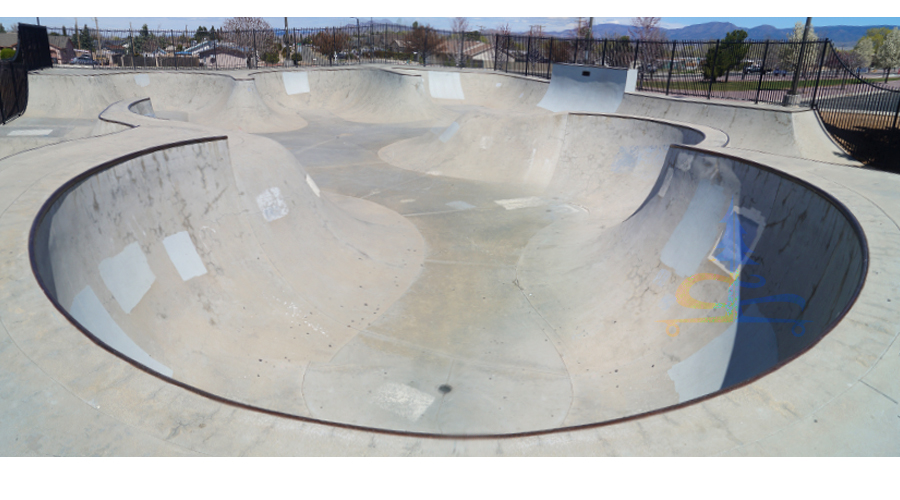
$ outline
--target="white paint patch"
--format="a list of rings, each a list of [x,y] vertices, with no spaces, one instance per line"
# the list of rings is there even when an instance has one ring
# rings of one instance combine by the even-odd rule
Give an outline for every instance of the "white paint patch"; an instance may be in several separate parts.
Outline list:
[[[404,199],[399,202],[405,204],[407,203],[411,203],[416,201],[416,199]]]
[[[470,204],[463,201],[452,201],[445,204],[457,210],[465,210],[475,208],[475,206]]]
[[[104,283],[121,307],[124,312],[129,313],[140,301],[149,289],[155,280],[155,276],[149,266],[147,259],[136,241],[127,246],[116,256],[102,260],[99,265],[99,272]]]
[[[47,136],[53,132],[53,129],[22,129],[10,131],[7,135],[10,136]]]
[[[102,304],[90,286],[86,286],[74,299],[69,311],[73,318],[85,328],[102,341],[120,353],[137,362],[165,376],[172,377],[173,370],[154,359],[132,340],[126,334],[117,324]]]
[[[495,87],[496,86],[498,88],[502,86],[502,83],[496,83]]]
[[[492,137],[490,136],[483,136],[480,142],[480,146],[482,150],[486,150],[490,148],[492,145]]]
[[[495,200],[495,203],[502,206],[507,210],[511,210],[541,206],[546,204],[546,202],[540,198],[536,197],[525,197],[527,198],[522,198],[499,200]]]
[[[729,199],[722,186],[713,184],[705,178],[700,181],[688,207],[663,249],[660,258],[662,262],[680,276],[685,277],[694,274],[706,258],[719,235],[720,221],[724,209],[728,207]]]
[[[257,196],[256,201],[265,219],[270,222],[281,218],[287,215],[289,211],[287,206],[280,193],[279,187],[272,187]]]
[[[309,93],[310,89],[308,79],[308,74],[305,72],[282,72],[285,91],[288,95],[294,95],[298,94]]]
[[[667,373],[669,377],[674,383],[679,396],[679,403],[700,397],[719,390],[723,383],[731,356],[737,331],[737,321],[730,324],[725,332],[721,334],[685,360],[673,366]]]
[[[188,232],[182,231],[164,238],[163,242],[164,246],[170,259],[184,282],[194,277],[206,274],[207,270],[194,245]]]
[[[676,158],[675,167],[681,170],[686,172],[690,170],[694,157],[693,155],[690,155],[683,152],[680,152]]]
[[[430,94],[433,98],[444,99],[461,100],[465,99],[460,80],[460,74],[455,72],[430,72],[428,74],[428,82]]]
[[[659,197],[663,198],[666,194],[671,182],[674,172],[671,167],[667,169],[663,183],[660,189],[657,193]]]
[[[311,177],[307,174],[306,177],[306,182],[310,188],[314,193],[317,197],[321,197],[320,192],[320,190],[317,185]]]
[[[434,401],[435,397],[426,393],[406,385],[391,383],[386,383],[378,388],[374,395],[376,405],[381,408],[404,418],[412,422],[417,421],[425,412]]]
[[[521,99],[524,95],[524,93],[525,92],[521,93],[519,97]]]
[[[147,87],[150,83],[150,76],[147,74],[134,74],[134,80],[137,85],[141,87]]]
[[[677,301],[677,297],[672,294],[667,294],[661,298],[658,304],[659,308],[663,311],[667,310],[674,305]]]
[[[445,129],[443,133],[439,136],[439,140],[445,143],[453,137],[460,128],[460,126],[457,122],[453,122],[452,124]]]

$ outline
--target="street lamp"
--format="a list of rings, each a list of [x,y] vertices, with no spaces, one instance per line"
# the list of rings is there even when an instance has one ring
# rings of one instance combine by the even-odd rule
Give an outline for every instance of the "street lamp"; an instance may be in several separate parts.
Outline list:
[[[355,17],[349,17],[355,19],[357,23],[357,52],[358,64],[361,64],[361,60],[360,39],[360,30],[359,19]]]

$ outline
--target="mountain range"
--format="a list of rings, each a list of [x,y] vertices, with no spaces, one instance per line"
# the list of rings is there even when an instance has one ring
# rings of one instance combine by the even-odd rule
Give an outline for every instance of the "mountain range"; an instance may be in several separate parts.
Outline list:
[[[741,29],[747,32],[749,40],[787,40],[793,31],[793,27],[781,29],[770,25],[762,25],[751,28],[741,27],[729,22],[708,22],[675,29],[660,28],[668,40],[712,40],[724,38],[728,32]],[[885,27],[892,29],[898,26],[890,25],[850,26],[839,25],[835,26],[817,26],[813,23],[814,30],[819,39],[829,38],[837,48],[852,48],[860,38],[866,35],[868,29]],[[598,24],[593,26],[593,33],[595,38],[613,38],[628,35],[632,26],[619,24]],[[574,29],[559,31],[544,31],[543,36],[566,37],[573,37],[575,33]],[[376,19],[372,21],[364,21],[360,23],[363,27],[371,22],[377,24],[390,24],[394,22],[387,19]],[[347,24],[347,27],[355,26],[355,24]],[[513,34],[525,34],[525,32],[517,33]]]
[[[724,38],[728,32],[741,29],[747,32],[749,40],[785,40],[792,34],[793,28],[780,29],[770,25],[763,25],[751,28],[740,27],[732,23],[722,22],[709,22],[675,29],[661,28],[668,40],[711,40]],[[839,48],[853,47],[859,39],[866,35],[868,29],[885,27],[892,29],[897,26],[889,25],[855,26],[816,26],[813,22],[813,29],[820,40],[828,38]],[[618,24],[602,24],[593,26],[594,38],[617,37],[629,34],[630,26]],[[567,37],[574,36],[574,29],[557,32],[545,32],[545,35]]]

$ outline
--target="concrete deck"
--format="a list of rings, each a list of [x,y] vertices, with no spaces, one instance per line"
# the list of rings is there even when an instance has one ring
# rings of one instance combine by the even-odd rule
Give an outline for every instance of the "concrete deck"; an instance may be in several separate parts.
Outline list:
[[[555,113],[539,107],[549,85],[537,80],[487,72],[372,67],[309,71],[116,73],[57,69],[32,73],[28,113],[0,129],[0,417],[0,452],[5,455],[541,455],[900,455],[900,324],[894,303],[899,302],[900,178],[861,168],[831,142],[811,112],[764,106],[727,105],[630,93],[616,97],[616,113]]]

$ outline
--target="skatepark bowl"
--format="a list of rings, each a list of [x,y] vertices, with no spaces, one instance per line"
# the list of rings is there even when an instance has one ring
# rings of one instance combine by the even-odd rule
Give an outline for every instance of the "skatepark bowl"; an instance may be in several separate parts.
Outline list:
[[[863,168],[834,144],[812,110],[675,98],[634,92],[634,72],[557,64],[551,82],[487,71],[379,66],[301,71],[150,72],[49,69],[30,73],[28,112],[0,129],[0,277],[0,450],[7,455],[894,455],[900,451],[898,277],[900,186],[896,176]]]

